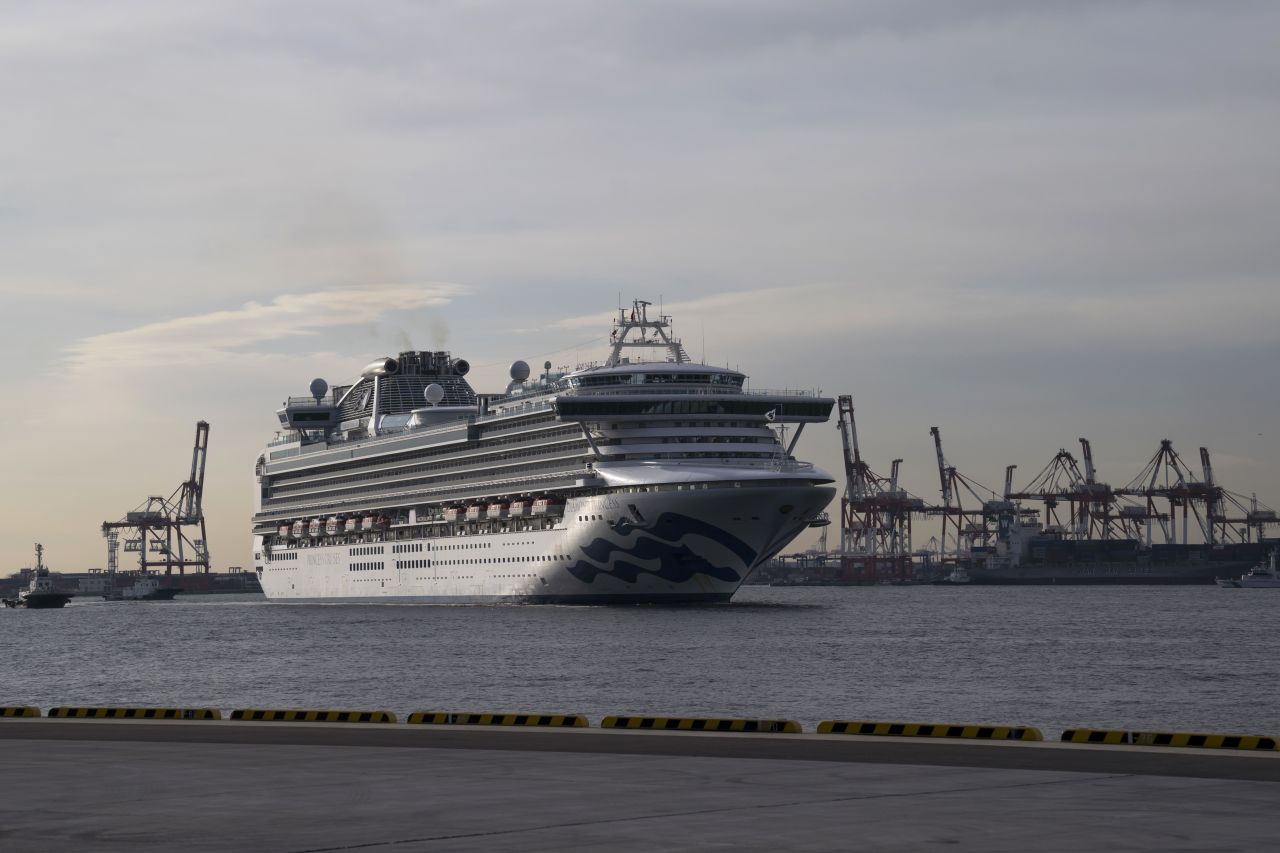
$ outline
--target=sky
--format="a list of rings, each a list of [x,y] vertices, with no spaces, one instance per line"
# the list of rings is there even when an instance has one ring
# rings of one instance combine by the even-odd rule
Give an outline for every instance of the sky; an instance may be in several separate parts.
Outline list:
[[[1280,4],[1269,2],[914,0],[587,0],[347,3],[0,0],[0,359],[0,393],[10,404],[0,426],[0,572],[28,565],[38,540],[55,570],[104,566],[100,524],[177,487],[187,474],[196,420],[212,423],[205,500],[214,568],[251,565],[252,463],[276,427],[275,408],[319,377],[345,384],[371,359],[411,348],[448,349],[472,362],[477,390],[500,391],[512,359],[570,365],[605,355],[610,315],[621,299],[661,300],[692,355],[747,371],[755,388],[811,388],[854,397],[863,452],[880,472],[902,457],[905,487],[930,500],[939,494],[929,427],[940,426],[949,463],[997,490],[1010,463],[1020,486],[1081,435],[1091,439],[1101,480],[1127,484],[1167,437],[1190,464],[1209,446],[1220,483],[1280,507],[1280,50]],[[842,463],[835,424],[807,429],[797,454],[837,474]]]

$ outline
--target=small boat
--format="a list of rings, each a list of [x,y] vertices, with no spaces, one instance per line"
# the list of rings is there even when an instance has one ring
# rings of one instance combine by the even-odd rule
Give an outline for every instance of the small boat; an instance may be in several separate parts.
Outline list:
[[[52,576],[43,563],[43,546],[37,542],[35,546],[36,556],[36,565],[32,572],[32,577],[27,589],[20,591],[17,597],[12,599],[3,599],[3,604],[8,608],[52,609],[64,607],[74,595],[59,591],[54,588]]]
[[[1280,551],[1280,547],[1272,549],[1267,560],[1254,567],[1246,574],[1237,579],[1217,579],[1218,586],[1225,588],[1280,588],[1280,574],[1277,569],[1277,555]]]
[[[959,566],[955,566],[947,576],[934,581],[935,585],[957,585],[970,583],[972,579],[964,567]]]
[[[157,575],[148,571],[140,572],[137,579],[130,586],[111,590],[102,597],[109,601],[165,601],[172,600],[182,590],[177,587],[166,587],[161,585]]]

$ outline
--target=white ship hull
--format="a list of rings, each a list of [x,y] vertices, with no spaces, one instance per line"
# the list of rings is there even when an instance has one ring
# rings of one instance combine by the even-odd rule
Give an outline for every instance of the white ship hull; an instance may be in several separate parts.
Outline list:
[[[832,487],[776,485],[756,481],[737,488],[696,488],[677,491],[612,493],[568,500],[563,516],[547,529],[494,531],[490,524],[434,526],[430,536],[401,539],[393,528],[381,541],[276,548],[264,556],[260,577],[265,596],[275,601],[343,603],[432,603],[449,604],[503,602],[555,603],[700,602],[728,601],[753,568],[789,544],[835,495]]]

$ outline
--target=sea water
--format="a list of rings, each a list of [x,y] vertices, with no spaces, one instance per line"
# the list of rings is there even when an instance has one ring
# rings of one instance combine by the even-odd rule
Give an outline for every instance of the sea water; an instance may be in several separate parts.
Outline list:
[[[608,714],[732,716],[797,719],[808,728],[823,719],[1038,725],[1049,737],[1074,726],[1278,734],[1275,713],[1280,697],[1280,657],[1274,649],[1280,591],[1182,587],[914,587],[744,587],[729,605],[691,607],[318,605],[273,604],[257,596],[181,596],[173,602],[74,601],[63,610],[0,612],[0,704],[294,708],[577,713],[597,719]]]

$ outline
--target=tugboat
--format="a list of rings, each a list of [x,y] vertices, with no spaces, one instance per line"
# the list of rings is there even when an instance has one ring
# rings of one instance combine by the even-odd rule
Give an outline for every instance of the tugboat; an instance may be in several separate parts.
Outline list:
[[[104,594],[103,598],[109,601],[171,601],[182,590],[177,587],[162,587],[154,572],[142,571],[132,585],[118,589],[114,589]]]
[[[74,595],[55,590],[52,577],[47,567],[43,563],[43,545],[38,543],[35,546],[37,560],[28,589],[19,592],[17,598],[3,599],[3,604],[9,608],[52,609],[64,607]]]

